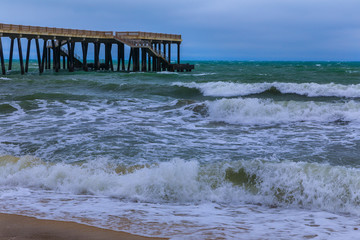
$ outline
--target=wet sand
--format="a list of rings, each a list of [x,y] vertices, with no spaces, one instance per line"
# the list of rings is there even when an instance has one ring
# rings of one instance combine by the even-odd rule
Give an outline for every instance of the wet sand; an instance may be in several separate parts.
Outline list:
[[[30,217],[8,214],[4,214],[0,213],[0,240],[46,240],[54,239],[57,240],[67,240],[72,239],[83,240],[123,239],[121,240],[139,240],[160,239],[158,238],[151,238],[134,235],[126,233],[98,228],[76,223],[50,220],[42,220]]]

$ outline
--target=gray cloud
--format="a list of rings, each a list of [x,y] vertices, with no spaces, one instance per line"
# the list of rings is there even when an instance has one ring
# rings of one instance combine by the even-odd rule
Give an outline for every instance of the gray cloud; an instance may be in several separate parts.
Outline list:
[[[291,0],[223,0],[219,1],[211,0],[184,0],[180,1],[170,0],[156,0],[152,1],[144,0],[127,1],[109,0],[65,0],[61,1],[43,0],[17,0],[9,2],[2,3],[2,21],[8,23],[47,26],[91,29],[98,30],[133,30],[178,33],[183,34],[183,57],[191,59],[228,59],[251,60],[360,60],[360,16],[357,11],[360,7],[360,1],[356,0]]]

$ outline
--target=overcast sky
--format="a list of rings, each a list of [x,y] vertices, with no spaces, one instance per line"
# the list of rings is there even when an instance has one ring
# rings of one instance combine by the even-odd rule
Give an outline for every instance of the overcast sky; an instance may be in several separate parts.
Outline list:
[[[191,60],[331,60],[360,61],[360,0],[175,0],[71,0],[3,0],[0,7],[0,22],[4,23],[95,30],[128,31],[146,31],[181,34],[183,39],[182,48],[182,58]]]

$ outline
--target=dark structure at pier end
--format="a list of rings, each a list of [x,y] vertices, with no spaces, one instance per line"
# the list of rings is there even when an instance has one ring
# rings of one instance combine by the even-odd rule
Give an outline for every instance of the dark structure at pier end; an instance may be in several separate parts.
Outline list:
[[[0,54],[1,72],[4,76],[7,71],[12,69],[14,48],[15,40],[18,47],[21,74],[25,74],[28,70],[31,45],[34,39],[36,49],[39,73],[43,73],[45,69],[54,69],[56,73],[61,69],[67,69],[72,73],[75,69],[92,70],[109,70],[114,71],[112,51],[113,45],[117,46],[117,62],[116,71],[136,72],[165,71],[190,71],[194,69],[194,65],[180,63],[180,46],[182,41],[181,35],[145,32],[122,32],[102,31],[94,31],[30,26],[6,24],[0,24]],[[10,45],[8,69],[6,69],[2,40],[2,36],[10,38]],[[177,60],[175,64],[171,62],[172,45],[177,45]],[[89,44],[93,44],[94,53],[92,62],[88,62],[88,50]],[[25,62],[21,43],[22,38],[27,39],[27,44]],[[75,49],[76,43],[81,43],[81,48],[82,56],[75,55]],[[125,61],[125,47],[130,47],[128,61]],[[104,46],[104,59],[100,59],[100,49]]]

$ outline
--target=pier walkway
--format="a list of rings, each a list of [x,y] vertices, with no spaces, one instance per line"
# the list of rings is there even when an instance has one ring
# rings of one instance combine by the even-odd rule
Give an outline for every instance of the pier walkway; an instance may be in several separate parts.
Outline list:
[[[18,47],[21,74],[25,74],[28,70],[29,60],[32,40],[35,41],[39,73],[44,72],[44,69],[54,69],[57,73],[61,68],[67,69],[71,72],[77,69],[90,70],[109,70],[114,71],[112,52],[113,45],[117,45],[117,71],[132,71],[136,72],[140,71],[144,72],[151,71],[190,71],[194,69],[194,65],[180,63],[180,47],[182,40],[181,35],[160,33],[140,32],[126,32],[96,31],[45,27],[4,24],[0,24],[0,51],[1,71],[4,76],[7,73],[3,51],[2,37],[6,37],[10,38],[10,44],[8,70],[12,70],[14,43],[16,39]],[[171,48],[173,44],[177,45],[177,59],[176,63],[171,63]],[[94,54],[94,59],[88,63],[88,50],[89,44],[93,44]],[[21,40],[23,38],[27,39],[26,57],[24,62]],[[75,51],[76,43],[81,43],[81,48],[82,56],[76,56]],[[103,63],[100,59],[100,51],[101,45],[105,47],[105,54]],[[125,63],[125,46],[130,48],[127,64],[127,67]]]

